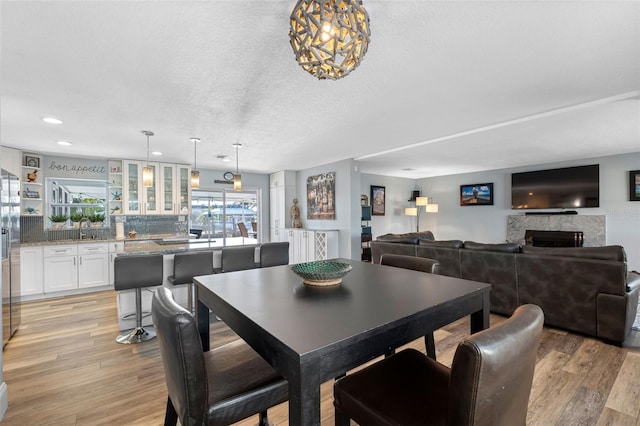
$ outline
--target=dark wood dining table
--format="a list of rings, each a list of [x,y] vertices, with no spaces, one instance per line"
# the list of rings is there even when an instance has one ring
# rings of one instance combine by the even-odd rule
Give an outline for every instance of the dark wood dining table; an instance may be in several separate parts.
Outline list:
[[[341,284],[331,287],[315,287],[306,285],[287,265],[195,277],[198,301],[197,320],[205,352],[210,346],[209,309],[224,322],[289,381],[289,425],[320,425],[320,385],[326,381],[344,374],[349,370],[467,315],[471,317],[470,333],[474,333],[489,327],[489,284],[345,259],[334,259],[353,265],[353,270],[344,277]]]

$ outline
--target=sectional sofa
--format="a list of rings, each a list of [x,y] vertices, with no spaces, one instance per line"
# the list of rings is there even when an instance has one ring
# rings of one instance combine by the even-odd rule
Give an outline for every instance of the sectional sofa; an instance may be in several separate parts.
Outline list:
[[[522,247],[516,244],[486,244],[461,240],[435,241],[430,231],[420,233],[388,234],[380,237],[371,243],[373,263],[379,263],[381,254],[392,253],[431,258],[439,261],[439,274],[487,283],[491,284],[491,312],[510,316],[519,305],[530,303],[538,304],[544,311],[546,325],[561,328],[596,337],[621,346],[629,334],[636,314],[640,289],[640,274],[627,271],[626,255],[622,246],[562,248]]]

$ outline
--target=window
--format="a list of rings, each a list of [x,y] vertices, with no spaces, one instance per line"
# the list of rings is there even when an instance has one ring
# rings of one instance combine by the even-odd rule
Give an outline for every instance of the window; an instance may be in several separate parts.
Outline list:
[[[259,240],[259,234],[257,226],[259,219],[259,190],[248,190],[236,191],[223,189],[217,190],[193,190],[192,192],[192,207],[190,221],[190,229],[202,230],[201,238],[222,239],[224,245],[235,245],[256,244]],[[243,236],[244,232],[239,224],[243,224],[247,234]]]
[[[47,219],[52,216],[66,216],[72,219],[81,217],[85,217],[93,221],[101,222],[106,218],[107,182],[99,180],[89,180],[61,178],[47,178],[46,183],[46,205]]]

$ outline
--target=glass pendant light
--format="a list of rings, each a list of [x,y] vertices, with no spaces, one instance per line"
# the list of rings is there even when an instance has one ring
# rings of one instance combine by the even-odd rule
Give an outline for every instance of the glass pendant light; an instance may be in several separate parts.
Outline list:
[[[142,130],[141,132],[147,136],[147,164],[143,168],[142,172],[143,180],[143,187],[154,187],[154,168],[149,166],[149,137],[154,135],[153,131]]]
[[[238,171],[238,151],[242,146],[242,144],[238,143],[234,143],[233,146],[235,147],[236,151],[236,173],[234,174],[233,183],[233,189],[236,190],[241,190],[242,188],[241,176]]]
[[[190,184],[192,189],[196,189],[200,187],[200,175],[198,170],[197,172],[196,163],[196,157],[197,159],[196,151],[197,143],[199,143],[201,139],[195,137],[190,139],[190,141],[194,143],[194,164],[190,177]]]

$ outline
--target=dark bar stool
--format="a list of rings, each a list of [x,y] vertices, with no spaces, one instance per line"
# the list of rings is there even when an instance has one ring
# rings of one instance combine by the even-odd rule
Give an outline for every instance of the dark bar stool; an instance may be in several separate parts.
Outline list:
[[[289,242],[270,242],[268,243],[263,243],[260,247],[260,266],[265,267],[281,265],[287,265],[289,262]]]
[[[135,289],[136,301],[136,327],[129,332],[118,336],[115,341],[122,344],[130,344],[143,342],[155,338],[156,334],[153,326],[148,326],[146,329],[142,327],[142,292],[142,288],[162,285],[163,279],[163,257],[160,253],[156,255],[134,255],[120,256],[116,257],[114,262],[115,274],[114,287],[116,291]]]
[[[174,285],[188,284],[188,310],[193,313],[193,276],[210,275],[214,273],[213,266],[213,251],[194,251],[196,252],[179,253],[174,256],[174,269],[173,275],[168,277],[168,281]]]
[[[221,272],[228,272],[244,270],[255,268],[257,267],[255,260],[255,246],[235,246],[231,247],[223,247],[221,251]]]

